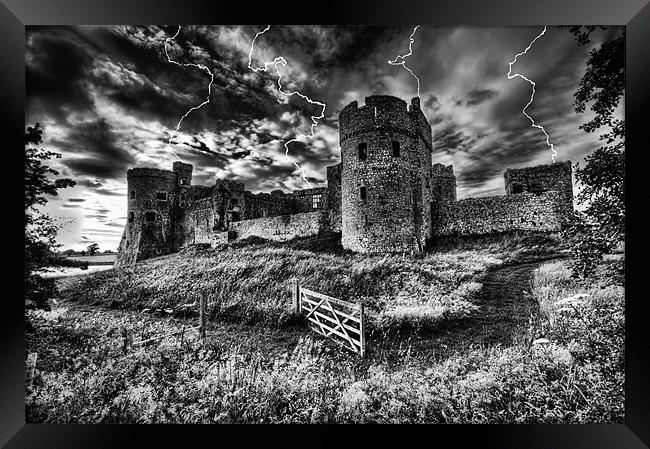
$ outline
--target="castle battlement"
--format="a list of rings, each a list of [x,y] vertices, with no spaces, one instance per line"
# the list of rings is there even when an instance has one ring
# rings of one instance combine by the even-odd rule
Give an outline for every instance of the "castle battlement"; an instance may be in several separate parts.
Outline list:
[[[143,177],[148,177],[164,179],[169,180],[174,180],[176,176],[174,172],[172,171],[154,168],[137,167],[127,170],[127,179]]]
[[[412,122],[411,114],[408,109],[405,101],[396,97],[383,95],[370,96],[365,98],[366,105],[359,107],[356,100],[344,107],[339,116],[339,123],[340,141],[342,142],[361,133],[368,132],[380,129],[388,132],[399,133],[412,138],[416,134]]]

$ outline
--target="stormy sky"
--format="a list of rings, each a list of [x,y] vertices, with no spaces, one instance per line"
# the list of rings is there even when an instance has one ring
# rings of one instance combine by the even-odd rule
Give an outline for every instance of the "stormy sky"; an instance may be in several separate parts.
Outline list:
[[[340,109],[355,99],[362,105],[366,96],[376,94],[394,95],[408,101],[417,94],[417,82],[404,67],[387,64],[388,60],[407,53],[412,27],[319,26],[273,26],[256,40],[251,66],[259,67],[281,55],[288,64],[279,66],[284,92],[296,91],[326,105],[325,118],[319,121],[313,138],[290,144],[287,158],[283,142],[310,131],[310,116],[319,115],[321,109],[295,95],[288,97],[279,93],[275,68],[255,73],[248,66],[252,38],[266,25],[224,26],[183,26],[175,39],[166,41],[169,58],[181,64],[201,64],[210,70],[214,78],[207,104],[190,112],[175,132],[180,117],[208,98],[209,73],[197,67],[169,63],[164,42],[176,34],[178,26],[123,26],[27,27],[26,78],[27,88],[26,127],[38,122],[44,126],[44,147],[63,154],[51,165],[78,183],[51,200],[45,210],[61,224],[58,240],[67,248],[81,249],[96,241],[102,249],[116,249],[126,220],[126,169],[139,165],[169,169],[178,158],[194,165],[194,184],[212,185],[217,177],[241,181],[253,192],[309,188],[293,162],[299,163],[312,186],[326,186],[326,167],[340,162],[337,119]],[[433,128],[434,144],[433,162],[455,165],[459,198],[502,194],[504,169],[552,162],[544,134],[521,113],[531,96],[531,84],[519,78],[507,80],[508,64],[544,27],[508,27],[496,28],[419,26],[406,64],[420,80],[422,108]],[[547,131],[561,161],[582,162],[585,156],[599,146],[598,137],[577,128],[592,116],[573,112],[573,95],[584,72],[589,51],[618,30],[595,31],[590,45],[580,48],[566,28],[550,27],[513,66],[513,73],[520,73],[536,83],[536,95],[527,112]]]

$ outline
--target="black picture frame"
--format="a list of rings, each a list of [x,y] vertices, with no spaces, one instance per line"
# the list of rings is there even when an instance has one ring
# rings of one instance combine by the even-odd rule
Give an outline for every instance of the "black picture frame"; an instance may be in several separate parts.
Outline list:
[[[230,447],[229,440],[240,446],[307,444],[293,428],[289,431],[281,426],[264,426],[252,432],[234,426],[170,426],[25,424],[24,371],[25,349],[21,267],[17,261],[24,255],[21,237],[24,231],[24,221],[20,206],[21,166],[24,162],[18,151],[25,127],[25,25],[133,24],[182,24],[299,23],[397,25],[427,24],[443,26],[461,25],[476,26],[600,24],[626,26],[626,93],[625,104],[627,153],[626,166],[626,373],[625,424],[561,425],[483,425],[425,426],[404,430],[381,426],[363,427],[364,440],[375,439],[388,443],[391,437],[402,443],[441,445],[444,440],[453,441],[453,447],[474,447],[517,448],[582,448],[599,449],[647,448],[650,444],[650,343],[644,293],[650,221],[646,216],[648,192],[645,184],[647,151],[645,112],[648,108],[650,77],[650,9],[647,0],[544,0],[504,0],[487,2],[479,0],[389,1],[268,2],[260,4],[198,0],[147,0],[135,2],[131,0],[0,0],[0,73],[0,117],[6,130],[3,134],[5,192],[0,227],[5,240],[3,296],[0,332],[0,444],[7,448],[67,448],[130,447],[143,444],[147,447],[177,447],[201,439]],[[332,441],[340,438],[332,436],[341,427],[310,426],[310,441]],[[252,437],[263,438],[252,444]]]

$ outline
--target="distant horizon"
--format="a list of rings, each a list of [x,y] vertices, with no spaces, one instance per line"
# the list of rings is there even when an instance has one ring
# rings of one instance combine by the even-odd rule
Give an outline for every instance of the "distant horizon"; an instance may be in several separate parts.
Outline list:
[[[92,243],[116,251],[126,220],[126,170],[137,165],[170,169],[173,161],[180,159],[194,166],[193,184],[212,185],[217,178],[243,182],[250,192],[293,191],[311,187],[303,179],[297,163],[313,187],[325,187],[325,167],[339,162],[338,113],[347,104],[374,94],[394,95],[408,102],[418,94],[416,80],[404,67],[387,63],[407,54],[412,27],[319,26],[273,26],[258,36],[251,54],[251,42],[266,26],[227,26],[166,26],[26,26],[26,126],[44,125],[44,147],[61,153],[63,158],[51,161],[51,166],[77,182],[76,187],[60,190],[59,197],[51,198],[44,209],[62,226],[57,239],[63,248],[81,251]],[[457,178],[459,199],[502,194],[505,169],[551,163],[551,152],[542,133],[521,112],[531,98],[531,85],[522,79],[507,79],[509,64],[544,28],[517,26],[493,28],[420,26],[414,36],[411,55],[402,59],[419,79],[422,109],[432,126],[434,141],[433,163],[452,165]],[[573,95],[584,72],[589,51],[620,28],[594,31],[591,44],[580,48],[566,28],[550,27],[511,68],[536,82],[535,97],[526,112],[545,128],[558,154],[557,160],[583,164],[585,156],[602,144],[597,137],[578,128],[592,117],[591,111],[578,115],[573,108]],[[287,64],[280,67],[284,92],[298,91],[327,107],[314,129],[314,137],[291,144],[287,159],[283,142],[310,131],[310,116],[318,116],[320,108],[295,96],[288,99],[278,91],[277,76],[272,65],[267,72],[249,68],[249,55],[254,69],[282,55]],[[208,100],[209,72],[214,78]]]

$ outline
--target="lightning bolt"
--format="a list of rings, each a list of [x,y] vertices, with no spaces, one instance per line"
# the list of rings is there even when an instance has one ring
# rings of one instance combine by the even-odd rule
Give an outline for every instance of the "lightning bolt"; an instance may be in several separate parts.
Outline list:
[[[289,158],[288,154],[289,150],[288,145],[293,142],[298,142],[300,137],[304,137],[310,139],[314,137],[314,129],[317,125],[319,120],[323,118],[326,106],[326,104],[312,100],[305,95],[297,91],[289,92],[284,92],[281,82],[282,76],[277,65],[287,66],[287,61],[281,56],[276,57],[273,61],[265,62],[263,67],[252,67],[252,56],[256,39],[270,29],[271,25],[267,25],[265,29],[257,33],[251,43],[249,58],[248,68],[257,73],[261,71],[268,72],[269,66],[273,66],[278,76],[277,84],[279,92],[287,97],[295,95],[312,104],[322,106],[321,114],[318,116],[310,116],[312,123],[310,129],[310,134],[300,134],[284,143],[285,151],[285,157],[290,161],[300,170],[302,179],[312,188],[311,183],[306,179],[304,171],[299,164]]]
[[[531,48],[535,41],[545,34],[547,27],[545,24],[543,31],[533,39],[523,52],[516,54],[514,59],[509,64],[509,68],[507,76],[508,80],[519,77],[530,83],[532,86],[532,93],[529,101],[523,109],[522,112],[531,122],[532,127],[541,129],[546,137],[546,144],[551,148],[552,154],[552,162],[555,163],[555,157],[558,153],[554,149],[554,145],[550,142],[550,138],[543,126],[536,124],[532,117],[527,114],[526,110],[534,100],[535,90],[536,83],[523,75],[516,73],[511,75],[512,65],[516,62],[518,57],[526,53]]]
[[[386,61],[391,65],[401,65],[405,69],[416,79],[417,83],[417,93],[418,99],[420,96],[420,81],[418,77],[414,74],[410,68],[406,66],[406,62],[404,59],[412,55],[412,45],[414,42],[414,36],[416,32],[420,25],[414,26],[414,28],[409,38],[409,53],[402,55],[398,55],[395,59]],[[400,58],[402,62],[397,62]]]
[[[164,49],[168,62],[184,67],[195,67],[205,71],[210,75],[211,79],[208,88],[208,94],[205,101],[198,105],[191,108],[181,117],[176,126],[174,131],[170,136],[168,142],[168,146],[171,146],[171,142],[178,132],[182,122],[191,112],[200,108],[210,102],[211,91],[211,87],[214,81],[214,75],[210,69],[204,65],[193,63],[180,63],[171,59],[167,50],[167,43],[175,39],[181,31],[181,26],[179,25],[176,33],[172,38],[165,38]],[[173,155],[180,161],[182,159],[171,149]]]

